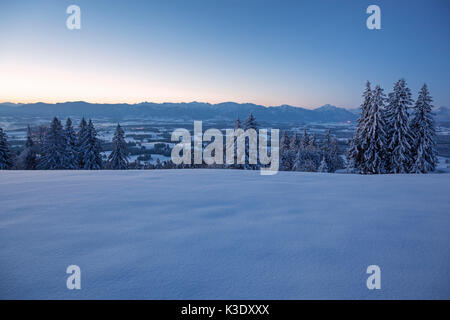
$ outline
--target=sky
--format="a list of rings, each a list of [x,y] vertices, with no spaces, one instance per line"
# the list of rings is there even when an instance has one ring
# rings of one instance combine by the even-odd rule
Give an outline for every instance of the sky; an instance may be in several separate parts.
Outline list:
[[[114,0],[64,0],[42,1],[0,0],[0,101],[16,103],[82,101],[101,103],[179,102],[197,101],[215,103],[230,101],[255,103],[270,106],[286,104],[310,108],[328,104],[346,108],[354,108],[361,104],[361,95],[367,80],[380,85],[388,93],[399,78],[405,78],[415,97],[425,81],[428,85],[436,106],[450,106],[450,0],[407,1],[347,0],[172,0]],[[77,4],[81,10],[81,30],[69,30],[66,26],[67,6]],[[367,6],[377,4],[381,10],[381,30],[369,30],[366,26]]]

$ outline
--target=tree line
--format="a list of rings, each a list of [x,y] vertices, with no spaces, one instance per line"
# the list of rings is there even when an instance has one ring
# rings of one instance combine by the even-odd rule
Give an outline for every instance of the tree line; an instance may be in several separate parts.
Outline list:
[[[363,96],[360,116],[354,136],[347,152],[348,166],[349,170],[363,174],[404,173],[427,173],[435,170],[438,161],[435,146],[435,139],[436,135],[434,121],[432,113],[432,100],[427,85],[423,85],[419,92],[418,97],[413,107],[413,101],[411,97],[411,92],[403,78],[394,84],[393,91],[386,97],[381,87],[377,85],[373,90],[368,81]],[[408,111],[412,108],[412,112]]]
[[[59,118],[54,117],[49,126],[43,133],[43,138],[37,141],[33,138],[33,134],[29,125],[27,131],[27,137],[24,150],[17,156],[13,155],[9,148],[6,135],[0,127],[0,169],[47,170],[58,170],[62,169],[71,170],[82,169],[86,170],[115,169],[128,169],[128,161],[124,136],[124,132],[120,125],[117,125],[114,136],[112,146],[112,151],[105,164],[101,155],[102,150],[100,141],[97,137],[97,132],[91,119],[87,122],[83,117],[80,123],[78,131],[74,129],[71,118],[67,118],[64,128]]]

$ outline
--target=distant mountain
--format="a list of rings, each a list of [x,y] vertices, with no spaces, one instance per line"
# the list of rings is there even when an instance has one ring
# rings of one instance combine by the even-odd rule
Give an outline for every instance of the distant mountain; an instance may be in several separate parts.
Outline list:
[[[235,120],[237,116],[244,120],[249,113],[253,113],[257,120],[265,122],[295,122],[299,123],[318,122],[341,122],[354,121],[358,116],[345,109],[329,105],[323,106],[313,110],[286,105],[269,107],[248,103],[241,104],[233,102],[214,104],[197,102],[183,103],[157,103],[145,102],[137,104],[93,104],[81,101],[51,104],[41,103],[11,105],[10,103],[0,104],[0,116],[49,117],[55,116],[62,117],[73,117],[104,118],[114,120],[132,119],[179,120],[224,120],[228,121]]]

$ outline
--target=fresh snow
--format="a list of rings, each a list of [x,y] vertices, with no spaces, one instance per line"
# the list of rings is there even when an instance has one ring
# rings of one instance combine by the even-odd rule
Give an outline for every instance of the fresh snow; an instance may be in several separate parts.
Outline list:
[[[375,299],[450,298],[450,204],[449,200],[450,180],[448,174],[408,175],[356,175],[285,172],[272,176],[261,176],[258,171],[193,169],[179,170],[110,171],[0,171],[0,299],[58,298],[63,299],[139,299]],[[66,268],[73,264],[81,267],[81,290],[67,290],[66,285]],[[381,267],[381,290],[368,290],[366,268],[374,264]]]

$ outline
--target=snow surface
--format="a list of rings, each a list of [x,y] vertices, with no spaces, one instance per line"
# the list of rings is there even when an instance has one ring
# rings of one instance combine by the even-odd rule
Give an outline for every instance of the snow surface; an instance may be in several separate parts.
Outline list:
[[[182,170],[114,171],[0,171],[0,298],[15,299],[56,298],[65,299],[78,298],[208,299],[330,299],[450,298],[450,179],[448,174],[363,176],[359,175],[281,172],[274,176],[261,176],[258,171],[188,169]],[[366,268],[373,263],[381,267],[381,290],[367,290],[366,285]],[[73,264],[81,267],[81,290],[67,290],[66,285],[66,267]]]

